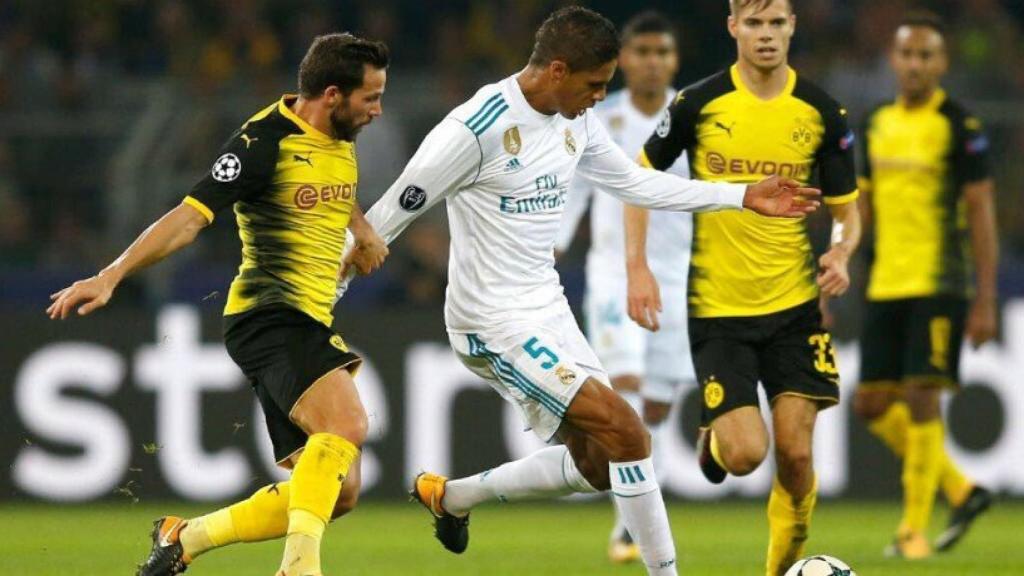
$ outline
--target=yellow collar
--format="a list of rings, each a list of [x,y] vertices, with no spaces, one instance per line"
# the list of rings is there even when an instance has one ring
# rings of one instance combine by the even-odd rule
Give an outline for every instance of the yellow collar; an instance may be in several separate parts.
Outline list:
[[[337,140],[315,128],[292,111],[290,106],[299,96],[292,94],[284,94],[278,102],[278,110],[283,116],[291,121],[299,127],[306,134],[315,138],[323,140],[327,143],[337,143],[342,141]]]

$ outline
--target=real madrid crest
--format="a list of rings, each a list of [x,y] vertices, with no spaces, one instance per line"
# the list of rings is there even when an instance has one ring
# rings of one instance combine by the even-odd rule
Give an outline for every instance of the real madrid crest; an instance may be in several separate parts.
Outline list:
[[[565,137],[565,141],[564,142],[566,150],[569,155],[575,155],[577,150],[576,146],[576,142],[570,128],[566,128],[564,133]]]
[[[555,371],[557,376],[563,385],[568,386],[572,384],[576,379],[576,374],[570,369],[564,366],[558,366]]]
[[[504,149],[511,155],[517,155],[521,149],[522,144],[519,131],[517,126],[513,126],[504,131],[503,140]]]

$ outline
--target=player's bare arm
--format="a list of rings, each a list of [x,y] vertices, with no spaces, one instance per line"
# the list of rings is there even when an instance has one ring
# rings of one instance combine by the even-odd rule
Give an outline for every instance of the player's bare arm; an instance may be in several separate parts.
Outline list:
[[[976,348],[995,338],[998,329],[997,322],[997,303],[996,272],[998,264],[999,250],[996,235],[994,184],[990,178],[981,181],[967,184],[963,187],[963,196],[966,201],[968,223],[970,230],[970,243],[976,271],[976,294],[971,304],[966,324],[966,335],[971,344]]]
[[[65,319],[76,307],[78,314],[84,316],[107,304],[116,288],[124,278],[163,259],[193,242],[200,231],[210,223],[198,209],[184,203],[170,211],[150,226],[113,262],[93,277],[79,281],[51,295],[52,304],[46,310],[51,319]]]
[[[626,204],[624,208],[625,251],[626,259],[628,311],[630,318],[639,325],[651,331],[657,331],[660,327],[657,314],[662,311],[659,285],[648,265],[646,251],[646,243],[649,218],[648,210]]]
[[[352,233],[354,241],[353,249],[346,255],[340,277],[344,279],[350,266],[355,266],[355,270],[361,275],[366,275],[380,268],[389,254],[389,250],[385,241],[376,232],[372,226],[366,219],[360,207],[354,206],[350,218],[348,229]]]
[[[861,236],[861,223],[860,212],[856,202],[829,206],[833,221],[831,245],[828,251],[820,257],[817,281],[823,295],[827,297],[839,296],[846,292],[850,284],[848,269],[848,261],[858,246]]]

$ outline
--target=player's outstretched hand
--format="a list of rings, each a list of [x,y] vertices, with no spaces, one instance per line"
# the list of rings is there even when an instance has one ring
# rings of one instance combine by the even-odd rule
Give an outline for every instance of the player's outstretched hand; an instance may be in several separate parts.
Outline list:
[[[658,331],[660,327],[658,320],[658,313],[662,311],[662,305],[660,297],[660,288],[654,275],[646,265],[630,266],[627,274],[628,312],[630,318],[640,326],[651,331]]]
[[[52,304],[47,308],[46,312],[51,319],[64,319],[76,308],[79,315],[84,316],[107,304],[112,296],[117,283],[110,276],[99,275],[79,281],[51,295]]]
[[[354,268],[359,275],[367,275],[381,267],[389,254],[389,250],[383,239],[373,231],[357,239],[353,248],[344,259],[341,278],[346,278],[349,269]]]
[[[748,186],[744,198],[743,207],[766,216],[793,218],[802,217],[815,211],[820,204],[817,200],[821,195],[821,191],[813,188],[801,187],[800,183],[794,180],[777,176],[772,176],[757,183]]]

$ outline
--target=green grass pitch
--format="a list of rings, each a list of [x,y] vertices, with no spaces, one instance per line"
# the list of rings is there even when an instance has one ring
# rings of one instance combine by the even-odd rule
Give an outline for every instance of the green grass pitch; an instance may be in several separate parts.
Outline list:
[[[324,546],[325,574],[339,575],[615,575],[644,574],[641,566],[610,566],[605,560],[605,543],[611,520],[609,505],[598,502],[585,504],[527,504],[484,507],[473,513],[471,548],[462,556],[449,555],[433,538],[426,513],[417,504],[369,503],[329,527]],[[88,506],[4,505],[0,510],[0,574],[24,576],[129,575],[148,549],[149,521],[167,512],[195,515],[203,511],[195,506],[114,503]],[[823,501],[816,510],[808,553],[827,553],[848,561],[862,576],[909,575],[1024,575],[1024,502],[999,502],[978,524],[954,552],[914,564],[884,559],[881,553],[899,518],[897,504]],[[767,527],[762,503],[729,501],[722,503],[672,503],[670,509],[682,575],[762,575]],[[189,576],[273,575],[278,564],[281,542],[238,545],[200,557],[188,572]],[[944,524],[946,509],[939,509],[932,523],[936,530]]]

